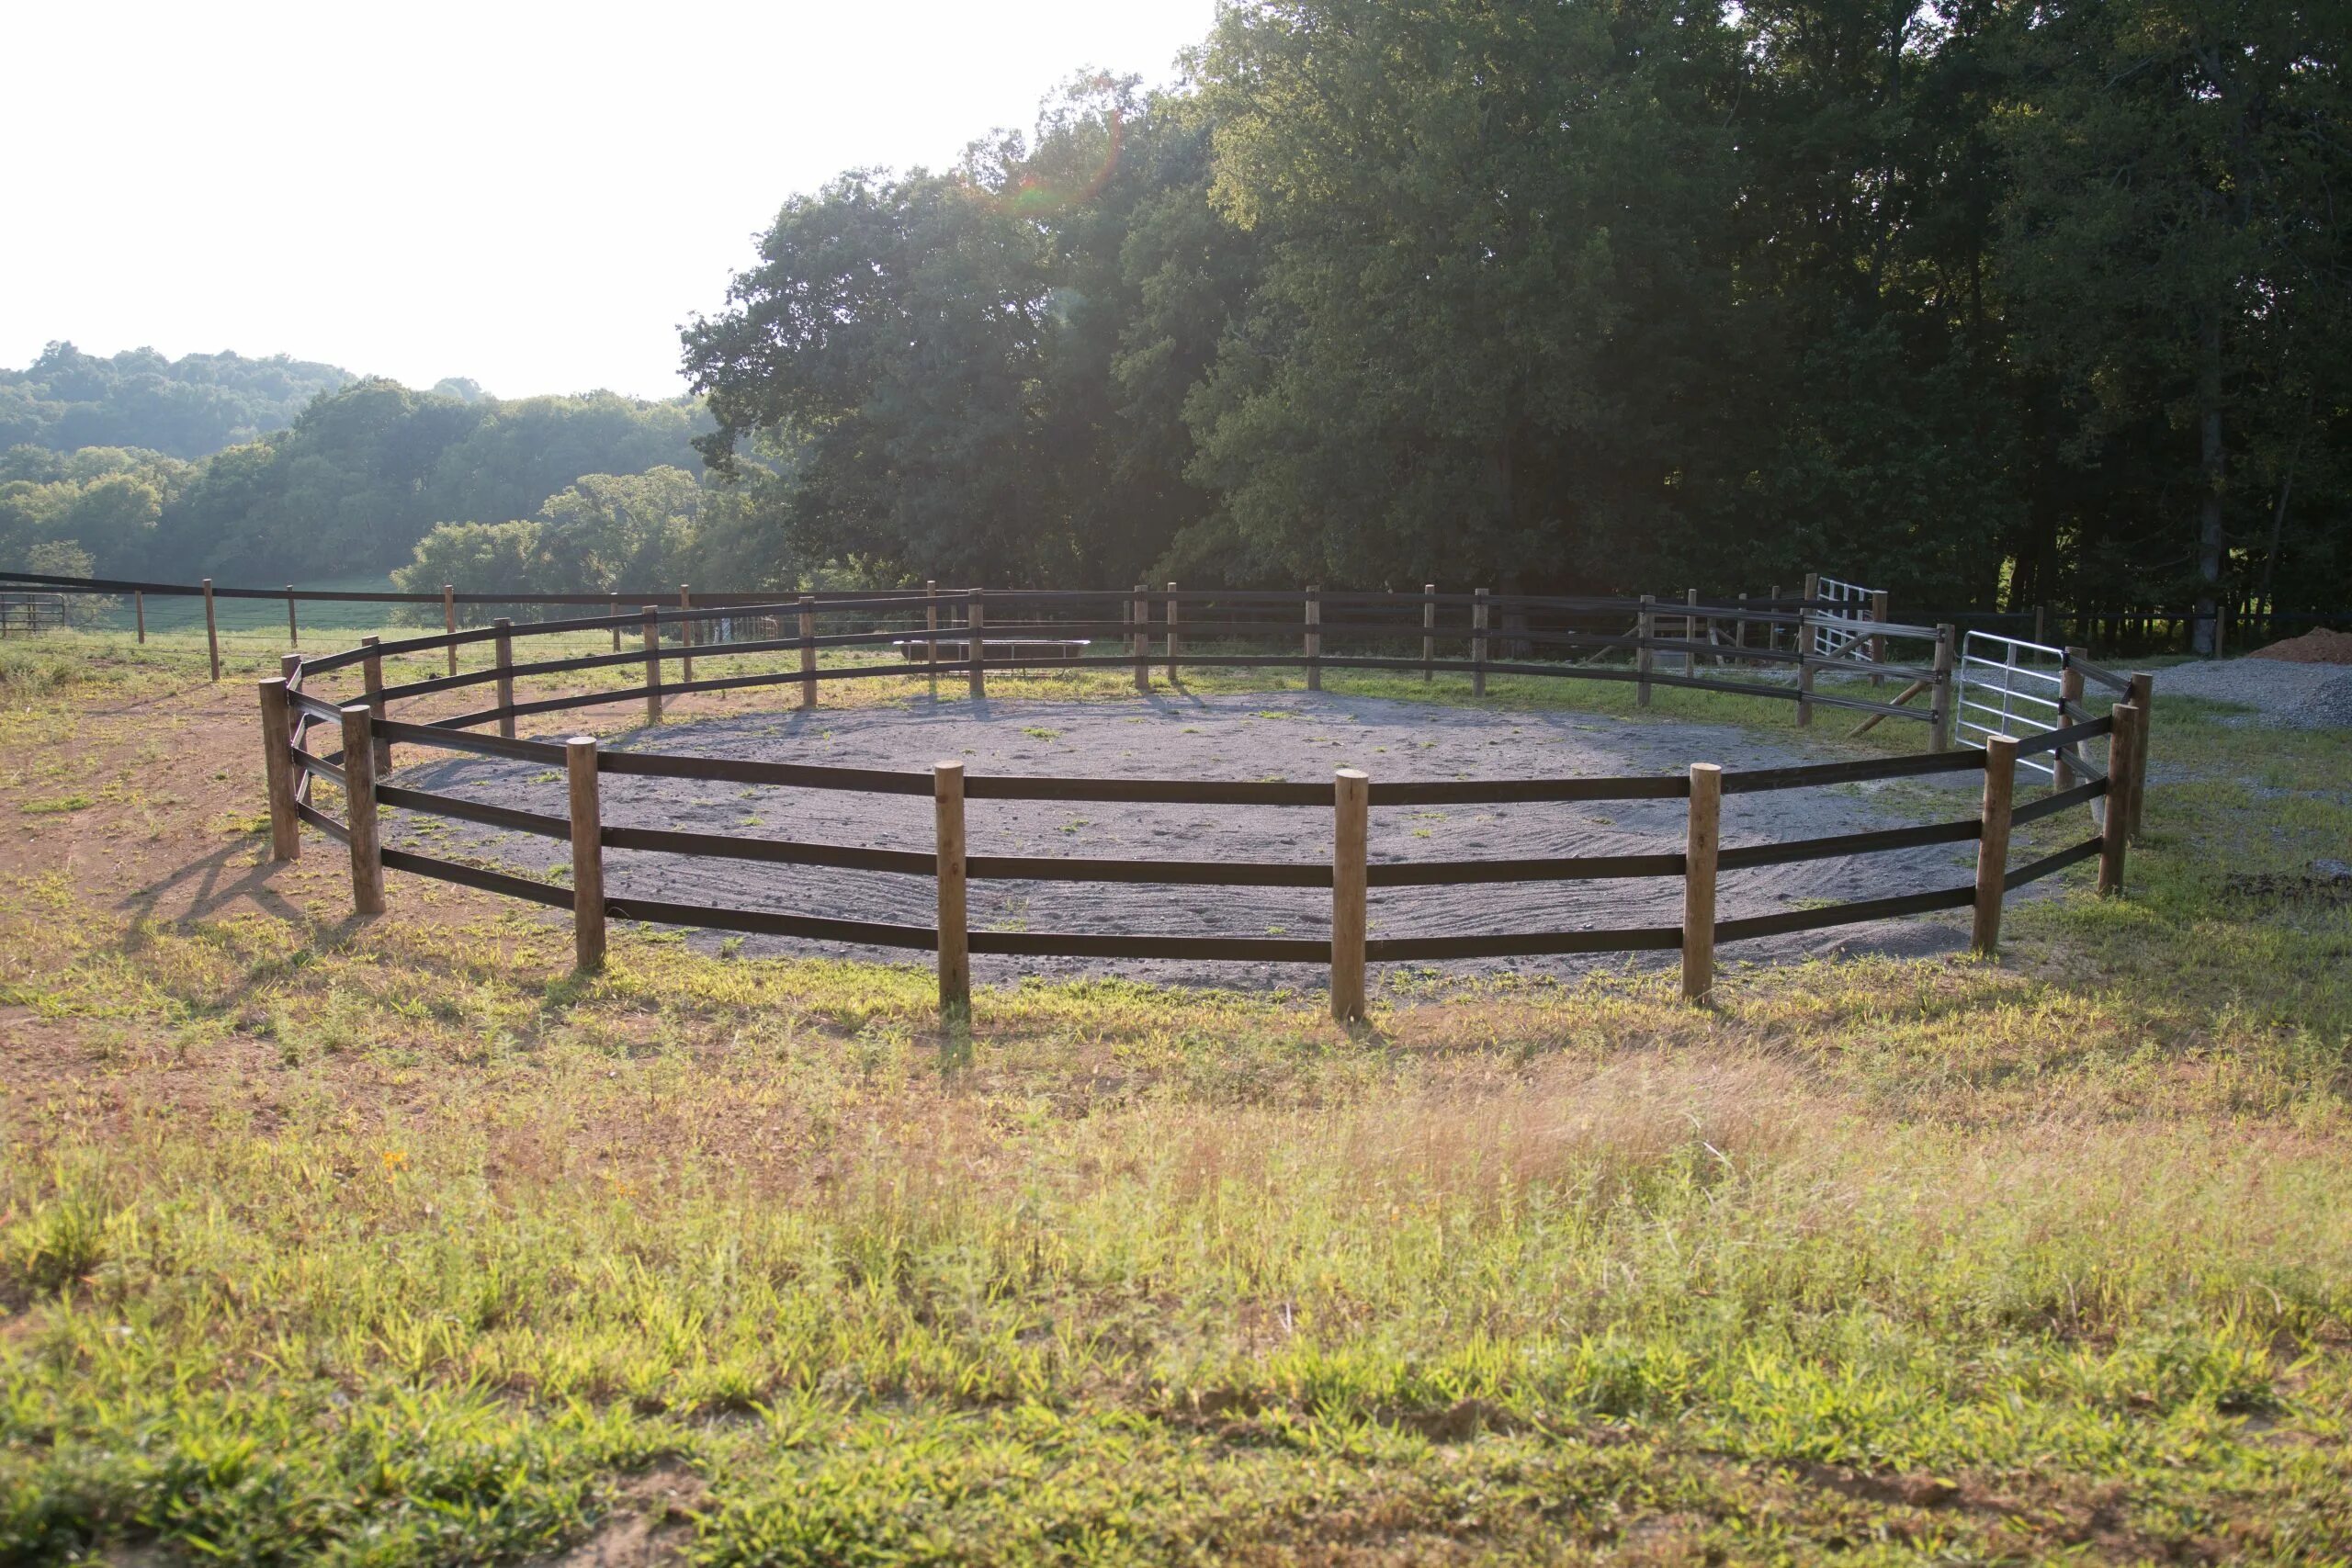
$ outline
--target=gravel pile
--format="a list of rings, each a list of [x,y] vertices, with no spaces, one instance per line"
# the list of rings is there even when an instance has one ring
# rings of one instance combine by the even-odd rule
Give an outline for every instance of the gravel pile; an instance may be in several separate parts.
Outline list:
[[[2154,687],[2161,694],[2201,698],[2243,705],[2256,711],[2234,722],[2306,728],[2352,728],[2352,666],[2291,662],[2253,657],[2175,667],[2155,673]]]

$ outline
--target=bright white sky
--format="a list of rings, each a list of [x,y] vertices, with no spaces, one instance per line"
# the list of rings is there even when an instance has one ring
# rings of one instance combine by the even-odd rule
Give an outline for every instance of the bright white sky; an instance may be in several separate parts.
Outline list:
[[[68,0],[0,3],[0,136],[14,148],[0,259],[0,365],[21,367],[57,337],[100,355],[146,344],[175,356],[192,351],[283,352],[421,386],[468,375],[501,397],[603,387],[650,397],[679,392],[677,327],[695,310],[713,310],[782,200],[852,166],[942,166],[993,126],[1031,126],[1038,101],[1082,67],[1171,81],[1177,53],[1207,35],[1216,0],[709,0],[683,4],[520,4],[509,0],[92,5]]]

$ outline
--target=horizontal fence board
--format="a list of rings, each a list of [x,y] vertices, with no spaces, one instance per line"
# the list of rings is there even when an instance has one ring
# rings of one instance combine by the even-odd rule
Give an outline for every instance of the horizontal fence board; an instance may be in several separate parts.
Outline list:
[[[2068,668],[2079,672],[2085,679],[2105,687],[2117,694],[2128,694],[2131,683],[2130,677],[2109,670],[2081,659],[2073,659],[2068,661]]]
[[[548,742],[477,734],[458,728],[445,720],[425,726],[399,721],[381,720],[375,723],[372,732],[388,741],[545,763],[559,768],[567,764],[567,753],[561,745]]]
[[[775,762],[673,753],[615,750],[599,752],[598,772],[609,775],[691,779],[717,782],[883,794],[930,795],[934,786],[931,773]]]
[[[2004,891],[2011,891],[2098,855],[2103,848],[2103,838],[2094,837],[2007,872],[2003,878]]]
[[[306,774],[324,779],[341,787],[345,782],[345,773],[342,767],[329,758],[295,748],[292,754],[295,763]],[[334,756],[341,756],[337,751]]]
[[[303,821],[318,829],[334,840],[348,845],[349,832],[345,824],[303,801],[298,801],[295,807],[298,817]]]
[[[1017,880],[1188,886],[1329,887],[1333,878],[1329,863],[1173,861],[1126,861],[1101,859],[967,855],[967,876],[973,880]]]
[[[2014,808],[2011,818],[2013,826],[2021,826],[2052,816],[2107,795],[2109,785],[2105,778],[2095,778],[2086,783]]]
[[[1681,946],[1681,929],[1678,926],[1573,931],[1371,939],[1365,943],[1368,962],[1405,962],[1475,958],[1672,950]]]
[[[1786,911],[1772,915],[1717,922],[1716,941],[1724,942],[1804,931],[1901,916],[1972,906],[1975,896],[1973,885],[1920,893],[1845,902],[1820,908]]]
[[[1841,856],[1973,840],[1982,837],[1982,821],[1974,818],[1903,828],[1861,831],[1805,840],[1764,843],[1720,850],[1717,868],[1724,871],[1753,868]]]
[[[299,714],[323,723],[340,725],[340,709],[335,704],[305,693],[297,692],[289,686],[288,695],[288,705]]]
[[[636,897],[608,897],[605,905],[608,919],[793,937],[862,945],[932,950],[936,948],[936,931],[930,928],[711,907]]]
[[[455,797],[432,792],[379,784],[375,792],[379,805],[560,840],[570,838],[569,818]]]
[[[965,782],[966,799],[1086,801],[1219,806],[1332,807],[1335,797],[1333,784],[1279,782],[1170,781],[1104,778],[1063,778],[990,774],[967,776]]]
[[[1796,766],[1777,769],[1725,771],[1721,788],[1725,795],[1983,770],[1985,762],[1983,750],[1966,749],[1939,753],[1923,753],[1893,758]]]
[[[1405,863],[1373,863],[1366,867],[1369,887],[1476,885],[1553,881],[1629,879],[1683,875],[1686,870],[1685,856],[1679,853],[1537,858],[1506,861],[1455,861]]]
[[[770,863],[820,865],[904,874],[934,875],[938,865],[935,853],[741,837],[681,830],[607,825],[601,828],[601,842],[610,849],[675,853]]]
[[[1150,959],[1162,958],[1204,961],[1257,961],[1327,964],[1330,956],[1329,942],[1306,939],[1013,931],[973,930],[968,934],[969,952],[978,954]]]
[[[383,867],[555,908],[571,909],[574,903],[572,889],[523,876],[419,853],[386,848],[379,852]]]
[[[1368,788],[1371,807],[1603,801],[1688,798],[1688,774],[1659,777],[1623,777],[1373,782]]]
[[[2113,732],[2112,714],[2091,718],[2063,728],[2047,730],[2020,740],[2017,750],[2019,757],[2034,756],[2076,745],[2085,740]]]

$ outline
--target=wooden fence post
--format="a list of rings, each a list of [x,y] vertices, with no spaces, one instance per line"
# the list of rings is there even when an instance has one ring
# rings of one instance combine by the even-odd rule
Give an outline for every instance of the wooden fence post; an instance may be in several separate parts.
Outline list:
[[[144,617],[143,592],[134,591],[133,595],[137,642],[141,645],[144,645],[146,638]]]
[[[817,653],[815,643],[815,602],[813,594],[803,593],[798,603],[799,666],[801,674],[801,707],[803,711],[812,711],[819,705],[816,677]]]
[[[1746,607],[1748,595],[1743,592],[1737,597],[1739,609],[1735,624],[1735,648],[1743,650],[1747,645],[1747,611]]]
[[[961,761],[940,761],[934,764],[936,919],[936,948],[939,1004],[943,1014],[969,1008],[970,973],[967,928],[966,836],[964,800],[965,771]]]
[[[442,590],[443,604],[445,615],[445,635],[454,637],[457,630],[457,624],[453,583],[445,583]],[[458,674],[458,650],[452,642],[446,649],[447,672],[451,676]]]
[[[204,608],[210,667],[210,680],[217,683],[220,676],[220,658],[212,579],[206,578],[201,581],[201,591]]]
[[[2038,603],[2033,608],[2033,642],[2039,646],[2048,646],[2047,626],[2047,605]]]
[[[569,795],[576,968],[591,973],[603,968],[606,947],[606,925],[598,770],[598,742],[594,736],[573,736],[565,742]]]
[[[373,742],[369,710],[364,703],[342,706],[343,761],[355,911],[362,915],[381,914],[385,907],[373,761]]]
[[[930,668],[928,678],[930,695],[935,703],[937,696],[938,630],[938,595],[936,580],[927,580],[925,587],[926,600],[926,663]]]
[[[514,702],[511,618],[500,617],[493,620],[496,674],[496,702],[500,709],[499,731],[503,738],[513,739],[516,734],[514,718],[512,710]]]
[[[1977,954],[1989,958],[1996,954],[2002,917],[2011,832],[2018,739],[2005,735],[1993,735],[1985,740],[1986,762],[1982,799],[1972,943]]]
[[[1424,683],[1433,682],[1436,604],[1436,584],[1426,583],[1423,592],[1422,616],[1422,655]]]
[[[1884,591],[1874,591],[1871,597],[1871,617],[1876,623],[1883,626],[1888,620],[1889,594]],[[1873,633],[1871,639],[1870,657],[1873,666],[1883,666],[1886,655],[1885,638],[1883,633]],[[1871,678],[1872,686],[1883,686],[1884,675],[1874,669]]]
[[[2143,807],[2153,717],[2153,676],[2146,672],[2135,672],[2131,678],[2126,701],[2139,712],[2135,727],[2131,794],[2126,829],[2132,842],[2141,841],[2143,829]]]
[[[1319,587],[1310,585],[1305,590],[1303,646],[1306,665],[1306,690],[1321,691],[1322,681],[1320,664],[1320,610]]]
[[[258,682],[273,861],[285,862],[300,858],[300,818],[295,807],[295,764],[291,752],[290,706],[284,677],[273,677]]]
[[[1138,693],[1148,693],[1150,689],[1148,660],[1150,647],[1150,613],[1148,591],[1143,584],[1137,583],[1133,592],[1131,631],[1134,685]]]
[[[1954,723],[1953,678],[1955,646],[1954,627],[1949,624],[1939,624],[1936,628],[1936,646],[1934,659],[1931,722],[1931,750],[1939,753],[1950,750]]]
[[[1482,586],[1474,590],[1472,653],[1473,657],[1473,695],[1479,698],[1485,696],[1488,644],[1486,633],[1489,624],[1489,591]]]
[[[1362,1021],[1366,1011],[1365,953],[1367,917],[1368,774],[1353,768],[1336,770],[1330,980],[1331,1016],[1342,1023]]]
[[[1637,706],[1646,708],[1651,705],[1652,695],[1651,677],[1654,668],[1654,651],[1651,646],[1655,628],[1655,595],[1644,594],[1640,596],[1640,608],[1637,614],[1636,638]]]
[[[381,655],[371,651],[363,656],[363,685],[372,721],[379,724],[386,716],[386,705],[382,695],[383,682]],[[379,735],[375,744],[374,762],[379,775],[390,773],[391,765],[391,743]],[[379,646],[380,638],[373,635],[361,638],[362,648],[372,649]]]
[[[1797,644],[1800,659],[1798,683],[1799,691],[1796,723],[1801,728],[1811,727],[1814,716],[1812,698],[1816,676],[1815,660],[1817,655],[1819,629],[1815,620],[1815,612],[1808,608],[1800,608]],[[1809,575],[1807,599],[1813,597],[1810,590],[1813,580]]]
[[[2114,728],[2110,739],[2109,775],[2097,891],[2103,896],[2120,895],[2123,891],[2131,801],[2135,784],[2133,775],[2141,710],[2127,703],[2118,703],[2111,709]]]
[[[1697,617],[1689,613],[1690,608],[1695,608],[1699,600],[1699,591],[1694,588],[1686,591],[1686,614],[1683,619],[1683,640],[1690,646],[1686,648],[1683,672],[1687,678],[1696,678],[1699,667]]]
[[[1170,581],[1166,586],[1166,624],[1165,643],[1167,661],[1167,680],[1171,686],[1179,685],[1180,633],[1179,629],[1178,584]]]
[[[293,584],[288,583],[285,589],[289,635],[289,646],[299,649],[299,627],[297,620],[297,610],[296,591]]]
[[[1710,994],[1713,987],[1720,838],[1721,766],[1711,763],[1690,764],[1681,947],[1681,995],[1689,1001],[1699,1001]]]
[[[2077,662],[2088,660],[2087,648],[2070,646],[2064,649],[2059,684],[2059,710],[2055,728],[2063,728],[2082,719],[2081,702],[2084,693],[2084,680]],[[2074,761],[2075,747],[2062,747],[2054,753],[2052,761],[2052,792],[2060,793],[2073,787],[2077,781]]]
[[[648,725],[657,725],[662,720],[663,702],[662,687],[660,629],[657,606],[649,604],[641,606],[642,630],[645,655],[647,718]]]
[[[620,597],[616,592],[609,596],[609,615],[616,619],[612,628],[613,652],[622,651],[622,629],[617,618],[622,615]]]
[[[969,661],[968,692],[970,698],[977,703],[986,698],[985,668],[985,624],[984,590],[976,587],[968,591],[967,616],[967,640]]]
[[[692,649],[695,640],[695,623],[689,619],[682,619],[679,625],[679,635],[681,646],[681,683],[690,683],[694,678],[693,656]],[[691,611],[693,604],[688,585],[682,584],[679,591],[679,606],[682,611]]]

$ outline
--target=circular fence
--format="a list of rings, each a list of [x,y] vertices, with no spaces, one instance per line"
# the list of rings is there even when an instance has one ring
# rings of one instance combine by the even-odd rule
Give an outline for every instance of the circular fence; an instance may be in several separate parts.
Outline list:
[[[261,688],[275,857],[299,854],[301,822],[349,846],[356,908],[380,911],[387,868],[571,911],[581,964],[602,963],[607,921],[621,919],[936,953],[943,1006],[968,1002],[971,954],[1305,964],[1329,968],[1334,1014],[1362,1017],[1367,964],[1679,951],[1686,996],[1711,989],[1717,944],[1948,909],[1973,908],[1974,946],[1993,951],[2006,893],[2098,856],[2101,891],[2119,890],[2144,770],[2144,679],[2080,664],[2078,685],[2120,698],[2103,714],[2072,699],[2040,733],[1951,748],[1951,629],[1849,619],[1841,607],[1798,601],[1689,604],[1467,594],[1179,593],[986,592],[805,596],[794,602],[644,607],[633,614],[447,631],[304,658]],[[642,703],[649,725],[679,695],[796,684],[804,709],[831,681],[960,681],[981,701],[992,672],[1130,667],[1138,690],[1193,669],[1300,669],[1314,690],[1327,670],[1467,674],[1476,695],[1494,674],[1632,683],[1642,705],[1657,685],[1785,700],[1804,726],[1823,707],[1925,724],[1929,749],[1916,754],[1739,771],[1698,762],[1674,773],[1611,777],[1386,780],[1343,769],[1331,783],[973,774],[955,761],[918,772],[701,756],[518,737],[518,719],[619,703]],[[982,855],[966,852],[966,802],[989,800],[1262,807],[1331,813],[1329,857],[1309,861]],[[967,890],[974,880],[1329,889],[1329,938],[972,929]],[[1369,859],[1367,813],[1382,807],[1617,801],[1683,802],[1683,847],[1674,852],[1473,859]],[[605,775],[933,799],[934,840],[927,852],[611,823],[599,804]],[[854,870],[930,882],[936,919],[921,925],[609,894],[606,851]],[[1366,901],[1374,889],[1657,878],[1681,884],[1677,924],[1369,937]],[[1969,818],[1724,849],[1719,842],[1722,797],[1957,773],[1983,774],[1981,809]],[[1716,917],[1717,877],[1727,871],[1968,841],[1978,845],[1973,882],[1736,919]],[[568,780],[566,813],[526,810],[384,782],[400,745],[539,763]],[[377,818],[383,806],[562,841],[571,850],[568,885],[384,844]],[[2097,833],[2022,864],[2009,864],[2012,829],[2080,807],[2101,816]],[[418,723],[393,716],[396,706],[489,685],[492,705]],[[639,682],[518,699],[517,682],[560,682],[616,671],[642,672]],[[1823,672],[1909,682],[1894,700],[1817,689]],[[446,652],[448,673],[388,686],[386,659]],[[612,650],[517,660],[517,645],[609,635]],[[2015,799],[2018,759],[2049,756],[2052,787],[2029,803]],[[346,813],[339,819],[311,801],[318,778],[340,787]],[[320,684],[356,670],[357,688],[329,697]],[[488,646],[490,663],[464,671],[461,657]],[[322,725],[340,747],[310,744]]]

